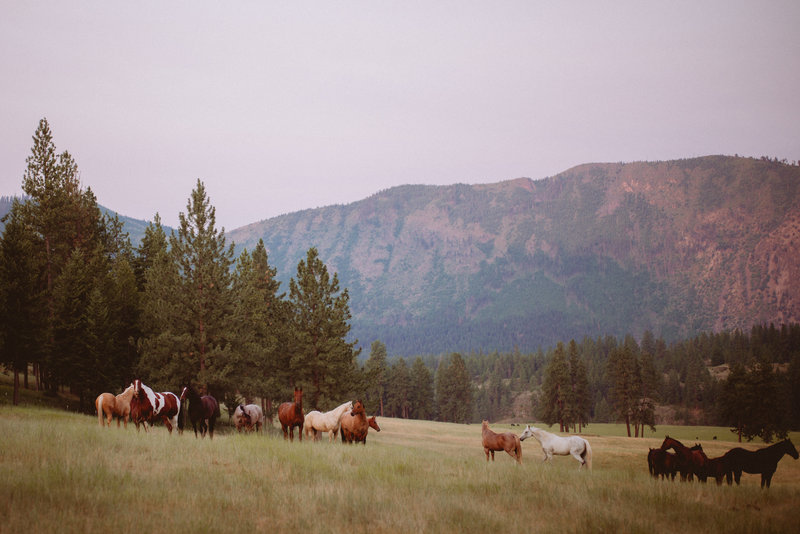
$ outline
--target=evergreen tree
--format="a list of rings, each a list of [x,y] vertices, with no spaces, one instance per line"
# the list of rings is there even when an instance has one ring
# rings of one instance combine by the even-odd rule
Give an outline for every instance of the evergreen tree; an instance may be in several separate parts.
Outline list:
[[[607,371],[611,385],[611,404],[617,416],[625,421],[628,437],[631,437],[631,431],[630,424],[636,410],[637,402],[640,396],[640,385],[637,359],[630,345],[626,344],[612,350],[607,365]]]
[[[294,382],[310,384],[311,394],[309,400],[311,409],[334,403],[348,393],[356,373],[355,359],[360,351],[355,349],[357,341],[347,342],[346,337],[350,329],[349,295],[346,288],[340,291],[337,273],[331,278],[324,263],[319,259],[317,249],[312,247],[308,250],[306,259],[299,261],[296,278],[290,279],[289,301],[291,330],[293,335],[290,366]]]
[[[434,382],[432,374],[430,370],[425,364],[422,358],[417,355],[411,367],[411,389],[409,398],[410,406],[410,417],[415,419],[424,420],[433,420],[436,416],[434,409]]]
[[[472,411],[472,390],[471,381],[464,361],[461,355],[453,352],[447,359],[440,364],[436,374],[436,396],[439,420],[449,422],[459,422],[464,423],[468,422]]]
[[[565,431],[567,421],[565,420],[568,415],[567,406],[571,388],[568,364],[563,343],[559,342],[554,350],[550,362],[546,368],[542,389],[542,394],[538,409],[538,416],[545,424],[552,425],[558,422],[560,431]]]
[[[12,404],[19,404],[20,372],[26,373],[28,364],[37,362],[44,318],[39,312],[42,306],[40,288],[38,281],[40,266],[37,262],[39,258],[35,253],[37,249],[36,236],[21,218],[19,202],[15,200],[9,213],[4,220],[5,227],[0,246],[0,341],[2,362],[12,370],[14,375]]]
[[[569,397],[570,407],[570,416],[569,421],[573,428],[577,425],[577,431],[581,432],[582,427],[588,424],[591,407],[591,399],[590,390],[586,367],[583,361],[579,356],[579,350],[575,341],[571,340],[568,347],[570,383],[571,389]]]
[[[385,344],[376,339],[371,346],[370,356],[365,363],[364,369],[366,384],[366,394],[369,411],[376,411],[380,416],[384,416],[384,403],[386,399],[387,377],[387,350]]]
[[[409,418],[411,382],[411,375],[408,366],[403,358],[397,358],[389,370],[388,375],[387,400],[387,409],[390,416],[402,418]]]
[[[165,254],[157,254],[146,276],[144,318],[145,331],[139,370],[149,376],[159,387],[177,389],[181,384],[193,380],[200,384],[201,389],[213,389],[220,395],[235,385],[231,382],[236,368],[230,365],[233,304],[231,285],[231,266],[233,262],[233,245],[226,247],[224,230],[218,231],[215,225],[215,208],[211,205],[202,182],[198,180],[187,204],[187,213],[179,213],[180,227],[169,239],[169,251]]]

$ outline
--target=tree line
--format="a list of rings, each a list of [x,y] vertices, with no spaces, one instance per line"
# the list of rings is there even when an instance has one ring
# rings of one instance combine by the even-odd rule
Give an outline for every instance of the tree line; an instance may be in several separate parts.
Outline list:
[[[167,236],[157,213],[138,246],[133,247],[118,218],[102,214],[91,190],[80,186],[77,164],[68,152],[58,154],[46,119],[37,128],[23,178],[24,200],[14,199],[0,243],[0,362],[14,373],[16,403],[18,387],[29,387],[29,369],[33,370],[34,387],[52,393],[63,387],[77,394],[85,411],[99,392],[120,390],[136,376],[162,390],[176,390],[186,382],[216,395],[228,406],[259,398],[269,414],[275,401],[290,400],[294,386],[303,386],[310,409],[331,409],[345,398],[362,398],[369,412],[387,416],[460,422],[515,418],[520,404],[528,416],[576,432],[592,422],[624,421],[633,435],[643,435],[646,427],[653,428],[658,407],[672,409],[674,421],[689,424],[727,424],[743,437],[784,435],[786,428],[800,428],[800,325],[756,326],[749,333],[739,331],[708,334],[669,344],[646,331],[640,340],[607,336],[560,343],[533,353],[451,353],[389,359],[386,344],[374,340],[368,357],[360,359],[356,340],[350,340],[349,293],[327,269],[315,248],[310,247],[284,292],[262,242],[234,258],[234,247],[216,227],[215,211],[199,179],[175,230]],[[731,371],[723,380],[714,379],[708,369],[727,365]]]

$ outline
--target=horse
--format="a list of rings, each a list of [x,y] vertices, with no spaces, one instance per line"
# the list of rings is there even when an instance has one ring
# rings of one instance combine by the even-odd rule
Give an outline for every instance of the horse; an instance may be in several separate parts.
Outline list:
[[[171,435],[174,426],[177,426],[177,420],[181,405],[180,399],[173,393],[169,392],[157,393],[137,379],[133,382],[138,411],[137,418],[146,423],[151,423],[161,418]],[[148,427],[145,423],[145,431]]]
[[[730,471],[728,464],[728,459],[723,456],[706,460],[705,473],[706,477],[713,477],[718,485],[722,484],[723,479],[725,479]],[[728,482],[729,486],[731,483],[729,480]]]
[[[125,429],[127,425],[130,415],[130,403],[135,391],[132,383],[120,394],[115,396],[110,393],[102,393],[96,399],[95,404],[98,416],[100,426],[105,426],[104,421],[104,415],[107,420],[107,424],[110,428],[112,417],[116,417],[118,429],[120,425],[120,420],[123,420]]]
[[[284,402],[278,408],[278,417],[284,434],[284,438],[293,441],[294,433],[294,427],[298,427],[298,431],[299,441],[302,441],[302,430],[304,422],[304,413],[302,409],[302,388],[295,387],[294,394],[294,402]]]
[[[357,442],[366,443],[366,438],[369,428],[369,422],[366,416],[364,406],[362,400],[356,400],[351,411],[343,414],[341,420],[341,439],[343,443],[350,443]]]
[[[693,474],[702,482],[706,482],[707,477],[706,470],[707,457],[703,451],[701,445],[697,444],[691,448],[686,447],[679,441],[673,438],[666,436],[660,448],[665,451],[671,448],[676,452],[677,467],[681,474],[681,480],[693,480]]]
[[[588,441],[579,436],[573,435],[565,437],[558,436],[538,428],[527,425],[525,429],[520,436],[520,440],[523,441],[531,436],[538,440],[542,448],[544,455],[543,461],[552,460],[552,455],[572,455],[580,464],[579,469],[585,466],[588,470],[592,470],[592,450]]]
[[[799,453],[789,438],[774,444],[754,451],[750,451],[739,447],[730,450],[723,455],[727,464],[728,471],[726,475],[728,484],[731,484],[731,474],[735,480],[739,486],[742,472],[753,474],[761,474],[761,488],[770,487],[772,477],[777,467],[778,462],[786,453],[797,461]]]
[[[655,478],[661,477],[663,479],[670,477],[673,481],[677,472],[677,460],[675,455],[659,448],[655,449],[650,448],[648,455],[648,467],[651,475]]]
[[[213,396],[209,395],[200,396],[189,384],[183,388],[180,397],[180,401],[188,400],[188,406],[187,410],[197,438],[197,428],[199,423],[201,438],[205,436],[207,430],[211,440],[213,438],[215,423],[216,419],[220,417],[220,409],[219,404]],[[183,427],[183,417],[179,417],[179,429],[182,433]]]
[[[505,451],[521,465],[522,452],[521,439],[515,433],[496,433],[489,429],[487,420],[482,420],[482,443],[486,457],[487,463],[490,456],[493,462],[495,451]]]
[[[347,401],[334,409],[324,413],[315,410],[306,414],[304,420],[303,429],[307,438],[311,433],[313,436],[313,440],[317,441],[321,432],[329,432],[329,442],[333,442],[339,430],[342,416],[347,410],[353,410],[353,405],[352,401]]]
[[[264,422],[264,417],[262,409],[258,404],[251,404],[243,405],[239,404],[236,409],[233,416],[234,425],[240,433],[243,427],[247,431],[252,431],[254,428],[256,432],[259,432]]]

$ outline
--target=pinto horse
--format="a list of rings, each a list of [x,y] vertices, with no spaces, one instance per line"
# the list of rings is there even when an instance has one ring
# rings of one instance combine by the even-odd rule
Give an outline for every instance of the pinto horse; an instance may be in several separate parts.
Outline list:
[[[105,426],[104,421],[104,415],[107,420],[107,426],[111,426],[112,417],[116,417],[118,429],[120,425],[120,420],[123,420],[125,429],[127,425],[130,415],[130,409],[131,400],[134,395],[134,388],[132,383],[120,394],[116,396],[110,393],[102,393],[96,399],[95,404],[98,416],[100,426]]]
[[[552,455],[572,455],[580,464],[579,469],[585,466],[590,470],[592,469],[592,449],[588,441],[581,437],[576,435],[572,435],[565,437],[561,437],[533,426],[527,425],[525,429],[520,436],[520,440],[524,440],[532,436],[541,444],[544,455],[543,461],[552,460]]]
[[[708,459],[699,444],[691,448],[686,447],[679,441],[666,435],[660,449],[666,451],[671,448],[675,451],[677,462],[677,467],[681,474],[681,480],[693,480],[693,475],[703,482],[707,480],[706,466]]]
[[[778,461],[786,454],[797,460],[799,453],[789,438],[774,444],[754,451],[750,451],[739,447],[730,450],[722,456],[726,462],[727,471],[726,476],[728,484],[731,484],[731,475],[739,485],[742,472],[753,474],[761,474],[761,488],[770,487],[772,477],[777,468]]]
[[[334,409],[324,413],[315,410],[306,414],[304,420],[303,429],[307,437],[312,433],[313,441],[317,441],[321,432],[329,432],[329,443],[333,441],[339,431],[341,419],[346,410],[353,410],[353,401],[347,401]]]
[[[157,393],[137,379],[134,382],[135,399],[137,400],[137,420],[142,421],[147,432],[147,422],[151,423],[161,418],[171,435],[173,427],[177,426],[177,420],[181,405],[180,399],[173,393],[169,392]]]
[[[494,452],[504,450],[521,465],[522,450],[520,437],[513,433],[496,433],[489,429],[487,420],[482,420],[482,443],[486,457],[488,463],[490,455],[493,462],[494,460]]]
[[[284,438],[293,441],[294,433],[294,427],[298,427],[298,431],[299,441],[302,441],[302,430],[305,418],[302,406],[302,388],[295,387],[294,394],[294,402],[285,402],[279,405],[278,410],[278,417],[284,434]]]
[[[188,400],[188,406],[187,411],[195,433],[196,438],[199,423],[201,437],[204,437],[207,430],[211,440],[213,438],[215,423],[216,419],[220,417],[220,411],[219,404],[213,396],[209,395],[200,396],[189,384],[183,388],[180,397],[180,401]],[[183,414],[179,418],[179,429],[182,433],[183,428]]]
[[[369,428],[369,422],[366,416],[364,406],[362,400],[356,400],[351,411],[343,414],[341,420],[341,439],[343,443],[361,442],[362,444],[366,444],[366,438]]]
[[[239,404],[236,409],[233,416],[234,425],[240,433],[243,427],[247,431],[251,431],[254,430],[259,433],[264,421],[263,409],[258,404],[251,404],[243,405]]]

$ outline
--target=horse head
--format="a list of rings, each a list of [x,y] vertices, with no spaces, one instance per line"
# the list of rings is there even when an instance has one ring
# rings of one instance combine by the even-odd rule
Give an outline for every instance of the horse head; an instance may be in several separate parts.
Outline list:
[[[361,400],[356,400],[354,404],[350,414],[351,416],[355,416],[359,414],[363,414],[365,413],[365,409],[363,404]]]
[[[252,419],[250,413],[246,410],[244,406],[240,404],[239,407],[241,411],[241,413],[240,420],[248,427],[252,426]]]
[[[529,437],[534,436],[534,430],[530,425],[526,425],[526,426],[525,430],[521,433],[520,437],[520,441],[523,441]]]
[[[184,401],[186,397],[189,387],[190,386],[187,386],[183,387],[181,392],[179,396],[180,401]]]
[[[373,416],[368,419],[368,422],[369,426],[378,432],[382,431],[381,430],[376,420],[376,416]]]
[[[797,460],[799,455],[797,450],[789,438],[783,441],[784,447],[787,454],[788,454],[796,460]]]

